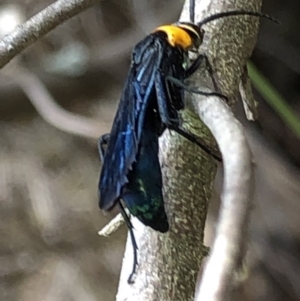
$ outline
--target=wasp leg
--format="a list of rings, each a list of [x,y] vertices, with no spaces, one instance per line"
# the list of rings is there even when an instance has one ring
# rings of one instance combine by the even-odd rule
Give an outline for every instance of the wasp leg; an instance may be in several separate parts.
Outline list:
[[[157,98],[158,109],[159,113],[162,123],[166,125],[167,127],[171,124],[179,124],[178,112],[176,110],[172,105],[170,100],[171,98],[167,83],[163,77],[159,72],[156,76],[155,83],[155,87]]]
[[[197,71],[201,64],[203,60],[205,61],[205,65],[209,74],[210,78],[211,77],[214,88],[217,92],[219,90],[216,82],[214,76],[214,74],[212,66],[206,54],[199,54],[195,61],[192,64],[185,72],[185,76],[184,77],[185,79],[189,77],[195,72]]]
[[[166,95],[164,86],[167,82],[163,83],[161,76],[158,76],[156,80],[156,92],[159,111],[161,118],[162,122],[168,129],[173,130],[179,134],[193,143],[197,144],[201,148],[218,161],[222,161],[222,160],[219,154],[211,149],[206,145],[205,141],[188,132],[181,128],[179,122],[175,122],[170,118],[167,105],[170,101],[171,95]],[[174,79],[176,82],[177,84],[177,79]]]
[[[137,245],[135,237],[133,231],[133,226],[121,202],[119,200],[118,205],[119,207],[122,215],[128,228],[131,238],[133,249],[133,256],[134,254],[133,262],[133,268],[131,273],[130,274],[127,282],[130,284],[134,283],[133,278],[133,277],[136,273],[136,268],[138,264],[137,253],[138,248]]]
[[[128,283],[132,283],[135,281],[131,280],[136,272],[136,266],[138,265],[137,254],[137,249],[138,249],[137,245],[133,231],[133,227],[129,217],[128,216],[120,200],[118,202],[119,209],[124,219],[130,234],[131,239],[133,248],[134,259],[133,264],[133,269],[128,279]],[[104,146],[105,146],[109,143],[110,135],[111,134],[107,134],[103,135],[99,138],[98,147],[99,154],[102,162],[103,162],[105,154],[105,151]]]
[[[227,102],[228,98],[227,97],[220,93],[216,92],[206,92],[198,90],[194,88],[189,87],[186,85],[180,80],[170,76],[167,76],[166,79],[168,81],[173,83],[173,84],[178,86],[190,93],[199,94],[199,95],[208,96],[216,96],[225,99]]]
[[[189,77],[197,71],[201,64],[204,59],[207,65],[208,60],[207,56],[204,54],[199,54],[195,61],[191,64],[191,65],[185,72],[184,79],[185,77],[185,79]],[[210,62],[209,65],[209,70],[213,70],[211,68]],[[212,73],[209,74],[212,76]]]
[[[222,159],[218,153],[210,148],[206,145],[205,141],[198,137],[186,131],[182,128],[180,126],[172,125],[168,127],[169,129],[173,130],[191,142],[194,143],[204,150],[204,151],[215,159],[220,162],[222,162]]]

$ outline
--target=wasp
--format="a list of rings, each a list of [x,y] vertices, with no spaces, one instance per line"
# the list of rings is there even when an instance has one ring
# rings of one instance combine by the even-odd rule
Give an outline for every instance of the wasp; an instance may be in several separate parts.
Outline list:
[[[271,18],[258,12],[236,11],[230,11],[212,15],[197,24],[186,22],[179,22],[158,27],[135,46],[132,53],[130,66],[117,111],[110,134],[103,135],[99,141],[99,153],[103,163],[99,183],[100,208],[105,211],[111,210],[117,203],[130,231],[134,249],[134,266],[128,282],[132,282],[132,277],[135,273],[137,262],[137,246],[134,238],[132,225],[124,210],[121,198],[131,214],[139,219],[143,224],[163,233],[169,230],[168,218],[165,211],[162,190],[162,175],[158,157],[159,147],[159,138],[166,129],[172,130],[204,149],[207,153],[220,162],[221,157],[197,137],[183,129],[179,114],[184,108],[184,90],[206,96],[224,96],[217,92],[204,92],[189,88],[184,82],[200,67],[203,60],[207,60],[205,55],[199,55],[193,63],[189,63],[188,57],[189,51],[197,51],[202,43],[204,35],[203,25],[214,20],[228,16],[241,15],[248,15]]]

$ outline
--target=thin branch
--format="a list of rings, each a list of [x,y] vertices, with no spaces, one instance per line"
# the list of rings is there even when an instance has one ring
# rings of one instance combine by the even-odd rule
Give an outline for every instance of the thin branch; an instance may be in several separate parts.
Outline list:
[[[247,239],[247,233],[252,196],[253,180],[251,158],[251,154],[242,126],[233,115],[231,110],[221,99],[210,97],[202,100],[198,105],[198,113],[207,126],[209,127],[217,141],[223,157],[224,171],[224,179],[222,192],[221,205],[215,240],[203,276],[199,292],[196,298],[196,301],[204,300],[209,301],[219,301],[228,300],[228,293],[232,290],[234,278],[244,255]]]
[[[98,230],[98,235],[106,237],[108,237],[112,234],[119,229],[119,227],[125,223],[125,221],[121,213],[118,213],[112,220],[99,231]],[[130,216],[129,210],[126,207],[125,210],[128,216]]]
[[[194,108],[201,118],[211,131],[215,138],[222,153],[224,169],[224,178],[222,194],[222,200],[215,239],[207,265],[204,271],[201,284],[195,300],[216,301],[230,300],[230,295],[234,283],[234,279],[244,257],[247,241],[247,233],[253,189],[253,168],[251,160],[251,154],[242,126],[235,118],[229,106],[221,99],[214,97],[205,98],[201,97],[194,97]],[[247,60],[251,54],[256,40],[258,25],[258,20],[250,17],[232,17],[208,24],[205,28],[206,33],[212,39],[207,39],[201,50],[208,54],[209,60],[213,65],[216,82],[221,93],[229,97],[229,104],[234,104],[238,97],[241,78],[244,74],[245,66]],[[196,20],[200,21],[203,17],[217,12],[241,9],[252,11],[258,11],[261,5],[261,0],[211,0],[210,3],[198,1],[199,6],[196,15]],[[195,78],[199,82],[206,82],[198,73]]]
[[[75,114],[65,110],[57,104],[47,89],[37,76],[36,76],[28,70],[19,66],[14,70],[13,77],[15,82],[19,84],[31,102],[38,112],[47,122],[61,130],[73,134],[89,138],[98,139],[100,135],[105,133],[100,132],[106,127],[106,124],[100,121],[96,121],[92,119]]]
[[[258,110],[257,112],[258,103],[255,98],[253,92],[250,78],[248,73],[248,69],[245,65],[244,70],[243,75],[242,75],[239,87],[240,94],[246,116],[248,120],[253,121],[257,120],[258,116]]]
[[[23,24],[19,26],[10,34],[5,36],[0,43],[0,69],[4,66],[15,56],[31,44],[36,41],[56,27],[84,10],[99,2],[99,0],[58,0],[40,12]]]

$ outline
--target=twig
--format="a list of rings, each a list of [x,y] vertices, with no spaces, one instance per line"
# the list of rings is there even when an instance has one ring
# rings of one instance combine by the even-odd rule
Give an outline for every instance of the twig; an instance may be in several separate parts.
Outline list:
[[[84,117],[70,112],[60,107],[55,101],[47,89],[39,79],[39,78],[32,73],[27,69],[18,66],[14,71],[13,76],[15,82],[19,84],[31,102],[38,112],[47,122],[63,131],[73,134],[89,138],[98,139],[102,133],[103,129],[107,125],[100,121],[96,122],[90,118]]]
[[[228,294],[232,289],[234,276],[238,269],[244,255],[247,239],[247,233],[252,195],[252,175],[251,154],[241,124],[236,120],[228,106],[220,99],[210,97],[201,101],[198,105],[198,111],[201,118],[210,129],[217,141],[223,157],[224,171],[224,180],[222,192],[222,200],[215,240],[210,255],[203,277],[199,292],[196,298],[196,301],[204,300],[209,301],[219,301],[228,300]]]
[[[242,75],[239,87],[240,94],[244,109],[247,119],[251,121],[255,121],[258,117],[258,110],[257,112],[258,103],[255,98],[253,94],[253,92],[250,78],[248,73],[248,69],[245,65],[244,70],[244,71]]]
[[[65,21],[71,18],[80,12],[86,9],[99,1],[99,0],[59,0],[57,1],[40,12],[23,24],[19,26],[10,34],[4,37],[0,43],[0,69],[11,60],[15,56],[31,44]]]
[[[197,97],[194,101],[194,107],[203,121],[209,128],[213,134],[218,144],[222,154],[224,167],[224,177],[221,206],[215,239],[208,262],[203,274],[202,282],[196,296],[196,301],[219,301],[230,300],[230,294],[232,290],[235,275],[240,266],[246,249],[248,224],[249,220],[253,185],[253,167],[251,161],[251,153],[241,125],[235,118],[229,106],[221,99],[214,97],[205,98]],[[258,20],[254,18],[234,17],[210,23],[204,30],[213,38],[207,40],[202,49],[207,53],[214,69],[217,84],[223,94],[229,97],[229,103],[233,104],[237,99],[239,86],[246,62],[251,54],[256,40]],[[258,11],[261,5],[261,0],[211,0],[209,4],[205,2],[200,2],[196,17],[198,21],[202,19],[201,14],[210,15],[216,12],[238,9],[253,11]],[[202,79],[198,75],[198,80]]]
[[[123,217],[121,213],[118,213],[116,217],[113,219],[104,227],[99,231],[98,230],[98,235],[106,237],[110,236],[113,233],[125,222]],[[127,208],[125,208],[125,210],[128,215],[130,214]]]

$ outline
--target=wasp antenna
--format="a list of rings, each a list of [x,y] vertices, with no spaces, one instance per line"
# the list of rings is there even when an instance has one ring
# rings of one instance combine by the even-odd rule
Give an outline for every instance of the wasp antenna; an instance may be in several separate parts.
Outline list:
[[[229,11],[225,12],[217,13],[206,18],[197,24],[200,27],[207,23],[208,23],[217,19],[223,18],[226,17],[241,15],[246,15],[264,18],[269,20],[278,24],[280,24],[280,22],[269,15],[258,12],[238,10],[234,10],[236,11]]]
[[[195,23],[195,0],[190,0],[189,3],[189,7],[190,21],[193,23]]]

